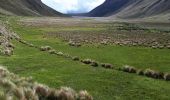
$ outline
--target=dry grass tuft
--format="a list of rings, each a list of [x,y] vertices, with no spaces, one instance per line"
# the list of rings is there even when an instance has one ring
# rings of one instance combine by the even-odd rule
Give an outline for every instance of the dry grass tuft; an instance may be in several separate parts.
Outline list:
[[[9,72],[8,70],[1,66],[0,67],[0,98],[3,98],[3,100],[92,100],[92,97],[86,92],[80,92],[79,94],[75,91],[72,89],[67,87],[63,87],[59,89],[52,89],[45,85],[39,84],[33,81],[32,78],[28,78],[20,77],[14,74]]]
[[[58,100],[76,100],[77,96],[76,92],[72,89],[67,87],[62,87],[61,89],[57,91],[57,96]]]
[[[150,69],[147,69],[144,71],[144,75],[148,77],[152,77],[152,76],[154,72],[154,71]]]
[[[113,65],[108,63],[102,63],[101,66],[107,69],[113,69]]]
[[[71,58],[73,59],[71,60],[75,61],[79,61],[81,59],[79,57],[75,56]]]
[[[139,75],[144,75],[144,71],[142,70],[138,70],[137,73]]]
[[[79,100],[93,100],[92,96],[90,95],[89,94],[87,91],[80,91],[79,94]]]
[[[167,81],[170,81],[170,74],[168,73],[164,75],[164,79]]]
[[[69,41],[68,45],[69,43],[69,46],[77,47],[80,47],[82,45],[80,43],[72,42],[74,41]]]
[[[11,48],[15,49],[13,48],[15,48],[13,44],[12,43],[8,43],[7,42],[6,47]]]
[[[157,79],[163,79],[164,77],[164,73],[156,71],[150,69],[146,69],[144,73],[145,76]]]
[[[137,69],[133,67],[127,65],[123,67],[122,71],[132,73],[136,73],[137,71]]]
[[[49,53],[52,54],[57,54],[57,51],[53,49],[54,50],[49,50]]]
[[[50,46],[42,46],[41,48],[40,46],[40,51],[48,51],[52,49]]]
[[[65,54],[62,52],[58,52],[57,55],[62,56]]]
[[[92,60],[90,59],[85,59],[80,61],[83,63],[86,64],[91,64],[92,62]]]
[[[3,55],[10,56],[13,54],[13,50],[11,49],[6,49],[2,51]]]
[[[96,67],[100,66],[99,65],[98,62],[94,61],[92,61],[91,66]]]

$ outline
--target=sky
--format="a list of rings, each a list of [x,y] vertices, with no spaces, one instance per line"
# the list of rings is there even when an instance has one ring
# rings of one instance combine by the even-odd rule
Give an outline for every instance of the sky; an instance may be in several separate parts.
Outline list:
[[[50,7],[51,7],[56,10],[62,13],[83,13],[88,12],[90,11],[104,2],[106,0],[42,0],[42,2]]]

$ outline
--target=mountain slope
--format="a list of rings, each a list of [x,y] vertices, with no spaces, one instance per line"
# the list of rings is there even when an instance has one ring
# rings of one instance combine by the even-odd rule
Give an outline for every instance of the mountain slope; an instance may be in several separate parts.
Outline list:
[[[9,15],[13,15],[28,16],[60,16],[64,15],[60,13],[47,6],[40,1],[42,0],[1,0],[0,3],[1,1],[0,6],[0,14]]]
[[[132,1],[130,0],[106,0],[103,4],[97,7],[88,14],[89,16],[98,17],[107,16],[113,14],[117,12],[122,8],[128,4],[128,2]]]
[[[170,13],[170,0],[106,0],[104,3],[93,10],[87,15],[90,16],[96,17],[109,16],[114,16],[126,18],[131,18],[146,17],[161,14],[165,14]]]

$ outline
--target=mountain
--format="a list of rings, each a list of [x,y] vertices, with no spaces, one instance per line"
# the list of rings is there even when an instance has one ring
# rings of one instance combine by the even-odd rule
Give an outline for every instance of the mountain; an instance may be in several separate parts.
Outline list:
[[[27,16],[62,16],[64,15],[60,13],[47,6],[40,1],[42,0],[0,0],[0,14],[8,15],[12,15]]]
[[[111,16],[115,16],[123,18],[134,18],[145,17],[157,15],[168,14],[170,13],[170,0],[106,0],[103,4],[97,7],[90,12],[89,11],[88,16],[95,17]]]

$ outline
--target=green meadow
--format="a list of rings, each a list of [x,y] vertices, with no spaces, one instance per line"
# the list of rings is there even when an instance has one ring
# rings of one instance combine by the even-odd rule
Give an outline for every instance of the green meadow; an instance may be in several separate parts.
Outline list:
[[[169,100],[170,98],[169,91],[170,93],[170,82],[168,81],[155,79],[128,73],[112,69],[107,69],[100,67],[94,67],[80,63],[80,62],[71,60],[63,57],[50,54],[47,52],[43,52],[36,48],[29,47],[15,40],[11,41],[15,46],[14,53],[11,57],[5,56],[0,56],[0,64],[7,67],[10,71],[21,76],[27,77],[32,76],[37,82],[45,84],[51,87],[57,88],[61,86],[66,86],[79,90],[83,89],[88,91],[94,98],[94,100]],[[163,72],[170,73],[170,49],[153,49],[149,47],[137,46],[121,46],[109,44],[107,45],[102,45],[97,43],[91,44],[85,44],[80,47],[75,47],[69,46],[67,42],[60,38],[49,36],[48,37],[48,33],[67,32],[73,32],[71,33],[78,32],[82,34],[90,33],[97,34],[101,32],[108,32],[108,31],[109,27],[113,27],[109,32],[114,32],[114,26],[112,23],[106,22],[105,23],[99,22],[95,22],[91,19],[79,19],[79,24],[74,24],[74,22],[71,23],[71,19],[67,18],[65,20],[70,22],[69,26],[59,25],[63,21],[58,22],[54,22],[49,24],[43,22],[39,25],[37,25],[36,20],[39,18],[31,18],[36,22],[30,23],[33,25],[26,25],[30,22],[23,22],[20,20],[30,19],[30,18],[20,17],[11,17],[7,18],[1,17],[0,19],[4,22],[8,20],[8,26],[22,38],[28,42],[38,46],[50,46],[56,50],[65,53],[69,54],[73,56],[77,56],[83,59],[89,58],[100,62],[113,64],[114,68],[120,68],[125,65],[129,65],[139,69],[147,69],[149,68],[154,70]],[[43,20],[50,20],[54,18],[46,18]],[[92,23],[87,22],[85,21],[92,20]],[[60,18],[57,19],[60,20]]]

